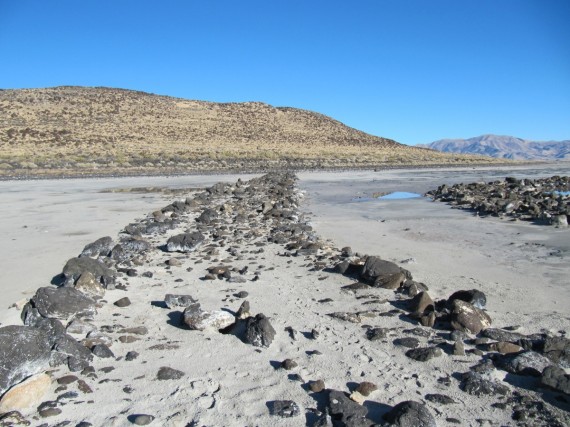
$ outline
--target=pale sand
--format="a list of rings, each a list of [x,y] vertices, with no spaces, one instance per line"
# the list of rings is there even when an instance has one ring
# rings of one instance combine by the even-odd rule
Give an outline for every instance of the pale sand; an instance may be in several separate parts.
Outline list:
[[[267,245],[264,252],[232,265],[261,271],[260,281],[238,284],[199,281],[207,266],[217,264],[216,259],[198,265],[196,255],[181,256],[183,266],[166,270],[163,262],[173,255],[155,252],[141,271],[153,271],[154,278],[128,278],[129,291],[109,290],[104,298],[111,303],[127,294],[134,304],[123,310],[106,303],[96,317],[97,326],[119,323],[126,327],[144,325],[150,333],[130,345],[115,340],[111,348],[118,358],[133,350],[141,354],[134,362],[94,358],[98,379],[87,380],[95,393],[79,397],[96,403],[62,406],[63,414],[49,419],[50,423],[87,420],[96,425],[128,426],[127,415],[142,413],[156,415],[153,425],[183,426],[195,419],[196,425],[217,426],[304,426],[306,418],[280,419],[268,415],[266,401],[289,399],[296,401],[302,410],[318,406],[314,398],[297,382],[287,378],[297,372],[305,381],[323,379],[328,387],[348,391],[353,383],[365,380],[376,383],[381,388],[366,399],[370,418],[377,422],[390,406],[404,400],[422,401],[427,393],[445,393],[458,403],[446,406],[427,403],[439,426],[454,425],[445,421],[446,416],[463,420],[463,425],[504,425],[512,423],[509,412],[493,408],[490,404],[504,400],[497,397],[476,398],[461,391],[455,378],[447,388],[437,380],[456,372],[464,372],[481,358],[477,356],[445,356],[425,363],[413,361],[404,356],[405,349],[392,345],[393,338],[375,342],[367,341],[361,326],[329,318],[327,312],[372,310],[379,314],[395,308],[389,303],[364,305],[352,295],[339,289],[353,281],[337,274],[308,271],[304,257],[283,257],[281,246]],[[471,181],[493,175],[492,171],[412,171],[325,173],[300,173],[300,187],[307,192],[303,211],[312,213],[312,224],[321,237],[333,239],[335,247],[351,246],[354,250],[396,261],[414,258],[415,262],[400,265],[410,270],[416,279],[427,283],[434,298],[445,298],[458,289],[481,289],[487,294],[488,310],[495,326],[521,325],[520,333],[570,330],[569,231],[493,219],[484,219],[425,200],[351,202],[352,197],[377,191],[426,191],[444,182]],[[13,232],[16,241],[6,240],[0,254],[1,268],[20,262],[18,273],[9,281],[2,281],[2,295],[22,296],[15,284],[24,282],[27,291],[48,283],[69,257],[77,255],[85,244],[107,234],[113,236],[130,221],[171,202],[157,194],[141,201],[141,194],[101,194],[96,191],[113,186],[201,185],[207,182],[235,181],[236,177],[223,176],[177,182],[153,178],[119,182],[114,180],[1,183],[3,190],[13,185],[14,193],[3,193],[11,200]],[[165,293],[190,293],[207,309],[237,309],[242,301],[231,296],[234,292],[247,290],[253,314],[261,312],[269,316],[278,335],[272,345],[260,352],[231,335],[191,331],[176,327],[178,319],[152,302],[162,301]],[[396,317],[379,317],[372,313],[363,323],[395,329],[395,337],[415,325]],[[67,203],[56,209],[61,221],[47,233],[37,233],[53,205],[56,193]],[[155,381],[156,372],[162,365],[185,371],[183,381]],[[297,360],[299,367],[292,371],[274,370],[274,366],[287,357]],[[19,310],[6,308],[14,298],[8,299],[0,311],[3,319],[17,319]],[[365,293],[394,300],[393,292],[377,289]],[[569,170],[542,169],[536,175],[569,174]],[[303,334],[316,327],[322,334],[316,341],[306,338]],[[18,200],[28,198],[34,205],[18,211]],[[300,333],[295,341],[283,329],[290,325]],[[168,350],[148,350],[158,343],[178,346]],[[89,235],[63,236],[66,232],[89,230]],[[523,176],[536,173],[532,170],[505,171]],[[36,232],[30,235],[19,232],[24,224]],[[152,240],[153,246],[165,243],[167,235]],[[112,365],[116,369],[107,374],[98,369]],[[65,376],[66,370],[59,367],[53,377]],[[127,209],[119,219],[113,208]],[[58,397],[55,387],[45,399]],[[121,390],[127,385],[134,389],[129,395]],[[309,355],[309,350],[319,350],[323,355]],[[4,219],[11,212],[2,204]],[[323,298],[332,298],[331,303],[317,303]],[[43,205],[35,216],[29,211]],[[38,246],[43,260],[38,263]],[[59,237],[46,239],[45,234]]]
[[[447,205],[424,198],[397,200],[351,201],[356,197],[369,196],[376,192],[402,191],[423,193],[444,183],[492,181],[506,176],[535,177],[570,174],[570,165],[566,163],[555,167],[526,169],[512,168],[496,170],[486,168],[474,170],[457,169],[372,172],[353,172],[341,174],[300,173],[301,187],[309,194],[305,209],[313,214],[313,225],[322,237],[331,239],[339,246],[351,246],[354,251],[377,255],[400,264],[404,260],[413,258],[406,268],[412,271],[415,279],[428,284],[432,297],[445,298],[458,289],[480,289],[487,294],[488,308],[503,327],[510,324],[527,325],[526,333],[548,330],[552,332],[561,330],[560,317],[570,321],[570,230],[488,217],[480,218],[467,211],[452,209]]]
[[[13,310],[5,310],[13,303],[32,296],[37,288],[48,285],[53,277],[60,273],[67,260],[78,255],[86,244],[106,235],[114,237],[129,223],[169,204],[177,197],[159,192],[122,192],[112,193],[107,190],[125,190],[144,187],[183,188],[197,188],[209,186],[221,181],[235,181],[239,176],[223,174],[179,177],[152,177],[10,181],[0,181],[0,272],[0,324],[13,324],[19,321]],[[248,179],[254,175],[239,175],[244,179]]]

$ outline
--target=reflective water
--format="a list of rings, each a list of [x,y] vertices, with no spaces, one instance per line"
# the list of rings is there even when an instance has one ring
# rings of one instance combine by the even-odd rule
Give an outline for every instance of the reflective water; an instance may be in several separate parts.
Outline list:
[[[374,195],[373,197],[363,196],[359,196],[352,199],[353,202],[366,202],[380,200],[401,200],[406,199],[419,198],[423,196],[417,193],[409,192],[403,192],[397,191],[386,194],[380,195]]]
[[[422,197],[422,195],[417,193],[407,192],[393,192],[386,195],[379,197],[379,199],[388,200],[393,200],[406,199]]]

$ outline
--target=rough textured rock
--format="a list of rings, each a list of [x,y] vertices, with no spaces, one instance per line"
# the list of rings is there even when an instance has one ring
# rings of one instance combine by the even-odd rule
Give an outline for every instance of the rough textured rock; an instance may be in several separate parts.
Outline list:
[[[496,351],[502,354],[507,354],[518,353],[524,350],[523,349],[523,348],[519,345],[508,342],[496,342],[498,343],[493,343],[488,346],[489,351]]]
[[[50,361],[52,343],[44,331],[32,327],[11,325],[0,328],[0,396],[13,386],[26,378],[44,371],[48,369]]]
[[[364,396],[368,396],[373,392],[377,390],[378,388],[375,383],[364,381],[366,382],[361,382],[356,389],[357,392]]]
[[[277,401],[269,402],[268,405],[270,409],[270,414],[275,416],[279,416],[285,418],[295,417],[300,415],[300,410],[298,405],[294,401],[287,400],[283,401]]]
[[[28,426],[31,424],[20,412],[16,411],[9,411],[0,415],[0,426],[3,427],[24,426]]]
[[[109,236],[105,236],[85,246],[82,252],[81,251],[81,256],[86,256],[96,258],[100,256],[108,256],[110,253],[114,245],[113,239]]]
[[[197,219],[196,221],[203,224],[207,225],[211,224],[214,220],[218,218],[218,213],[214,210],[210,208],[206,208],[200,215]]]
[[[425,395],[425,399],[431,402],[443,405],[451,404],[456,403],[455,400],[450,397],[446,395],[436,393],[434,394],[427,394]]]
[[[104,296],[105,290],[100,283],[90,271],[86,271],[79,277],[75,284],[75,288],[87,296],[94,298],[100,298]]]
[[[465,356],[465,347],[463,341],[459,340],[454,342],[452,351],[453,355],[458,356]]]
[[[196,302],[196,301],[191,295],[165,294],[165,303],[168,308],[183,307],[187,307]]]
[[[447,299],[449,307],[453,307],[453,301],[457,300],[461,300],[470,304],[480,309],[484,309],[486,305],[486,297],[484,293],[478,290],[475,289],[471,290],[461,290],[454,293]]]
[[[376,277],[372,285],[374,287],[392,290],[398,289],[405,281],[405,274],[401,273],[388,274],[384,274],[380,276]]]
[[[235,317],[228,312],[220,310],[208,311],[201,309],[199,303],[189,305],[185,310],[183,314],[184,322],[190,329],[203,331],[204,330],[219,330],[224,329],[235,323]]]
[[[436,347],[424,347],[420,348],[416,348],[406,351],[406,356],[410,358],[415,360],[424,362],[434,358],[442,356],[444,352],[440,348]]]
[[[160,380],[174,380],[182,378],[185,374],[184,372],[168,367],[161,367],[157,373],[157,379]]]
[[[546,367],[542,373],[541,384],[549,387],[557,391],[570,395],[570,375],[566,374],[565,370],[555,365]]]
[[[516,354],[510,354],[504,355],[495,360],[495,365],[499,368],[507,371],[511,373],[521,375],[540,376],[544,369],[552,364],[551,360],[533,351],[526,351]]]
[[[147,251],[152,247],[149,242],[141,238],[133,238],[129,238],[121,240],[118,244],[114,246],[109,257],[114,260],[118,263],[124,263],[132,259],[137,256],[142,254]]]
[[[374,341],[382,339],[387,338],[389,329],[383,328],[378,327],[376,328],[367,329],[366,336],[370,341]]]
[[[336,312],[332,313],[329,313],[328,316],[341,320],[353,323],[360,323],[361,321],[361,317],[357,313],[343,312]]]
[[[30,302],[38,311],[42,317],[60,319],[66,321],[76,317],[82,317],[91,316],[96,313],[96,301],[85,295],[77,289],[69,287],[43,287],[38,289]]]
[[[505,330],[497,328],[487,328],[481,332],[481,336],[489,338],[496,341],[508,342],[517,343],[521,340],[527,338],[525,335],[515,332]]]
[[[568,369],[570,368],[570,339],[565,337],[555,336],[547,336],[544,341],[544,346],[543,351],[544,355],[554,362],[559,364],[562,367]]]
[[[309,389],[313,392],[318,393],[322,392],[326,388],[325,384],[323,380],[320,379],[315,381],[310,381],[308,384]]]
[[[367,259],[362,269],[360,276],[361,279],[371,284],[373,284],[378,278],[387,277],[397,274],[401,273],[401,270],[399,266],[392,262],[383,260],[381,258],[373,256],[367,257]]]
[[[556,191],[566,192],[570,190],[570,176],[553,176],[548,178],[519,180],[508,176],[504,181],[496,181],[489,183],[456,184],[452,186],[442,185],[437,190],[428,192],[427,195],[432,197],[436,200],[446,202],[463,209],[472,209],[481,214],[490,214],[496,216],[507,216],[524,220],[537,220],[557,226],[566,227],[570,213],[567,201],[570,196],[561,194],[557,197],[552,197],[552,193]]]
[[[475,334],[477,334],[491,325],[491,319],[489,315],[482,310],[470,304],[459,299],[457,299],[452,302],[452,309],[451,324],[454,329]]]
[[[291,359],[287,359],[283,360],[280,366],[281,366],[282,369],[289,370],[293,369],[298,366],[297,362]]]
[[[328,404],[329,412],[333,421],[334,425],[345,426],[369,426],[371,423],[365,418],[368,413],[368,409],[351,400],[342,391],[332,390],[329,393],[329,400]]]
[[[251,315],[250,310],[250,306],[249,301],[245,300],[247,301],[243,301],[238,310],[236,314],[236,318],[241,320],[249,318]]]
[[[4,394],[0,400],[0,413],[16,410],[24,410],[38,405],[51,386],[51,378],[46,373],[42,373],[33,376],[14,386]]]
[[[83,257],[79,258],[73,258],[67,261],[67,262],[63,269],[62,274],[67,284],[74,284],[77,279],[85,272],[90,272],[98,281],[105,277],[110,278],[116,275],[115,271],[105,266],[104,264],[97,260],[89,257]]]
[[[434,417],[424,404],[413,401],[405,401],[399,403],[386,414],[385,414],[384,419],[391,423],[391,425],[399,427],[436,427],[436,422]]]
[[[93,358],[92,353],[83,345],[68,335],[64,335],[59,337],[58,337],[53,347],[52,360],[52,364],[58,364],[67,363],[70,370],[73,371],[78,371],[84,369]]]
[[[249,317],[246,322],[245,342],[257,347],[269,347],[273,340],[276,333],[269,321],[270,320],[261,313],[253,317]]]
[[[464,374],[460,386],[463,391],[476,396],[487,395],[505,395],[509,393],[509,389],[506,385],[495,382],[485,378],[479,373],[471,371]]]
[[[116,306],[120,308],[122,308],[127,307],[131,305],[131,302],[129,298],[127,297],[123,297],[113,303]]]
[[[166,249],[169,252],[191,252],[197,250],[203,242],[205,238],[200,232],[196,231],[191,233],[185,233],[178,235],[169,238],[167,242]]]
[[[416,348],[418,347],[420,343],[419,339],[412,337],[403,337],[401,338],[397,338],[393,341],[394,345],[401,346],[409,348]]]
[[[434,302],[427,292],[423,291],[412,298],[409,304],[409,311],[420,314],[425,312],[427,310],[433,311],[435,307]]]
[[[94,346],[93,346],[91,350],[94,355],[100,358],[110,358],[114,357],[114,354],[107,345],[103,344],[98,344]]]

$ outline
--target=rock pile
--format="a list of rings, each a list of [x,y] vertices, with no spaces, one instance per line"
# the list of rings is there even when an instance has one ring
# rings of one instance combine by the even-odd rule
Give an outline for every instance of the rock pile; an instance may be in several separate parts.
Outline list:
[[[570,214],[570,176],[554,176],[543,179],[517,179],[509,176],[503,181],[497,181],[485,183],[458,184],[451,186],[443,185],[425,194],[435,200],[445,202],[457,208],[474,210],[481,215],[489,215],[501,217],[510,217],[515,219],[536,221],[561,227],[567,227]]]
[[[247,418],[247,407],[265,399],[264,415],[296,420],[293,425],[336,426],[429,426],[476,422],[446,415],[461,402],[467,402],[460,412],[471,406],[500,409],[528,425],[563,426],[568,420],[548,399],[569,403],[570,340],[563,335],[521,334],[514,328],[496,328],[486,308],[487,297],[477,289],[458,290],[442,301],[431,298],[428,286],[414,279],[411,271],[378,256],[354,253],[349,247],[339,249],[320,239],[299,208],[302,195],[295,187],[295,175],[280,173],[232,184],[221,183],[166,207],[127,227],[116,242],[108,236],[87,245],[79,257],[68,260],[60,278],[60,287],[41,287],[22,310],[23,325],[0,327],[0,426],[24,425],[47,418],[62,426],[117,425],[242,425],[258,421],[259,413]],[[294,279],[305,283],[293,294],[278,282],[277,267],[284,273],[289,266],[297,268]],[[244,382],[258,371],[250,388],[231,394],[231,385],[221,386],[229,376]],[[281,307],[263,307],[265,314],[256,311],[256,294],[269,294]],[[201,364],[207,364],[219,353],[226,353],[225,364],[198,375]],[[390,388],[402,382],[401,393]],[[403,375],[405,365],[415,373]],[[166,326],[157,320],[168,315]],[[120,401],[105,400],[116,394]],[[154,386],[162,395],[151,395]],[[378,383],[396,375],[397,380]]]

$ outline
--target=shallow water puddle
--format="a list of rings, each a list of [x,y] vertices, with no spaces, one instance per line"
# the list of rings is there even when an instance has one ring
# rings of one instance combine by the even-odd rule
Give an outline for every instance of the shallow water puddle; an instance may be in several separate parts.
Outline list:
[[[402,192],[396,191],[398,192],[393,192],[385,194],[376,195],[372,197],[366,197],[362,196],[356,197],[351,200],[354,202],[363,202],[379,200],[401,200],[406,199],[421,198],[422,196],[421,194],[409,192]]]
[[[379,199],[386,200],[391,200],[408,199],[422,197],[422,195],[417,193],[407,192],[393,192],[379,197]]]

